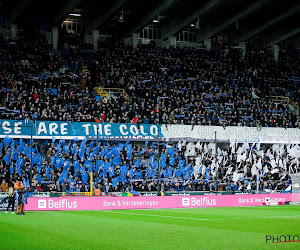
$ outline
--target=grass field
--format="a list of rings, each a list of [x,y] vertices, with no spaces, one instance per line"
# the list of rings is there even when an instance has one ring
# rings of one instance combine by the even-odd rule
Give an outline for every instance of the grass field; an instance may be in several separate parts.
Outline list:
[[[300,242],[288,242],[276,244],[272,243],[266,243],[266,235],[300,235],[300,206],[276,206],[274,207],[245,207],[186,209],[146,210],[85,211],[73,211],[29,212],[24,216],[0,213],[0,249],[112,249],[230,249],[267,249],[271,248],[300,249]]]

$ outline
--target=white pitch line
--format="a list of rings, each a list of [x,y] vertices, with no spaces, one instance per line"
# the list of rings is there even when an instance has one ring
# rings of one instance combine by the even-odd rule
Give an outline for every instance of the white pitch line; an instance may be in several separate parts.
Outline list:
[[[132,213],[117,211],[107,210],[103,210],[103,212],[108,212],[124,214],[131,215],[147,216],[152,217],[158,217],[165,218],[178,219],[195,220],[202,221],[219,220],[233,220],[248,219],[252,219],[250,218],[238,218],[232,217],[234,218],[215,219],[203,218],[197,218],[183,217],[179,217],[163,215],[144,214],[136,213]],[[263,219],[283,218],[290,217],[300,217],[300,215],[296,215],[294,216],[285,216],[267,217],[260,217]],[[257,218],[259,218],[258,216]]]

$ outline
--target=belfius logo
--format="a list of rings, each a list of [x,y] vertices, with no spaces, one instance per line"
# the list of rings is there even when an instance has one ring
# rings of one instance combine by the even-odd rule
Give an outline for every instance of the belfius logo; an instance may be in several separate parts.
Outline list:
[[[38,200],[38,208],[45,209],[56,209],[73,208],[77,208],[77,202],[75,201],[69,201],[66,199],[60,199],[57,201],[52,200],[54,199],[50,199],[44,200],[46,199],[42,199]]]
[[[216,206],[216,199],[212,199],[207,197],[196,198],[194,197],[192,198],[188,197],[184,197],[186,198],[182,198],[182,205],[185,206],[200,206],[198,207],[205,206]]]
[[[282,243],[295,242],[299,242],[300,244],[300,236],[298,235],[266,235],[266,243]]]

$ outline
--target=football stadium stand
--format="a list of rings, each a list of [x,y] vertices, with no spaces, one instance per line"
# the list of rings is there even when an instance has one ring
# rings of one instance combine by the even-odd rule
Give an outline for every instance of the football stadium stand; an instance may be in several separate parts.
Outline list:
[[[174,125],[190,127],[199,126],[218,126],[224,130],[229,127],[254,128],[259,132],[263,129],[292,129],[299,132],[300,78],[299,65],[300,53],[295,45],[278,51],[278,44],[299,33],[299,27],[292,29],[284,36],[276,36],[271,32],[262,40],[252,38],[285,19],[284,27],[293,22],[299,8],[285,11],[279,16],[267,21],[258,30],[249,24],[249,18],[262,15],[261,11],[268,11],[270,1],[255,1],[251,4],[239,3],[244,11],[234,14],[229,5],[222,5],[220,1],[208,1],[194,13],[180,21],[179,14],[173,9],[174,5],[183,7],[183,1],[159,1],[158,7],[146,16],[137,13],[141,27],[132,27],[134,7],[124,7],[124,2],[130,5],[131,1],[118,1],[99,17],[83,25],[82,19],[70,18],[59,20],[69,11],[73,10],[80,1],[72,1],[55,14],[50,33],[41,26],[32,24],[45,22],[19,18],[23,4],[19,4],[8,19],[6,15],[0,15],[0,118],[2,130],[0,145],[0,182],[11,184],[20,177],[30,194],[40,192],[87,193],[92,189],[107,195],[113,192],[156,192],[161,190],[166,192],[195,191],[262,192],[289,191],[291,187],[291,173],[299,172],[300,150],[297,132],[292,143],[282,141],[261,143],[257,141],[218,141],[183,138],[176,140],[143,138],[137,139],[101,137],[67,138],[58,136],[29,138],[32,132],[25,137],[16,133],[9,136],[6,125],[8,121],[17,121],[25,126],[30,122],[51,122],[142,125],[170,126]],[[125,22],[124,27],[112,34],[99,36],[98,27],[105,23],[105,27],[109,26],[108,19],[116,26]],[[211,7],[217,7],[210,14],[220,16],[206,26],[204,20]],[[234,22],[236,31],[229,37],[220,32],[228,28]],[[248,30],[239,32],[239,18],[241,23],[250,25]],[[233,18],[221,15],[224,7]],[[121,11],[120,17],[110,19],[112,14]],[[199,33],[195,32],[203,24],[205,28]],[[275,0],[275,6],[285,4]],[[161,12],[155,20],[158,8]],[[159,29],[152,23],[160,23]],[[126,20],[132,21],[131,25],[126,24]],[[91,7],[85,13],[92,13]],[[172,12],[174,20],[170,18]],[[166,38],[169,44],[165,45]]]

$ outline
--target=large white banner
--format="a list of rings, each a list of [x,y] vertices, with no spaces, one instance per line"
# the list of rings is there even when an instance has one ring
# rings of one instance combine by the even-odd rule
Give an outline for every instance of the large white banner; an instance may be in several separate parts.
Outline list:
[[[275,128],[263,127],[259,128],[253,127],[226,127],[218,126],[166,125],[144,124],[123,124],[111,123],[79,122],[42,121],[28,122],[17,120],[0,120],[0,138],[8,137],[15,138],[30,138],[32,133],[33,139],[47,139],[56,138],[73,139],[77,137],[80,140],[89,137],[93,138],[97,137],[97,131],[99,138],[115,140],[150,140],[154,141],[158,139],[177,141],[181,139],[192,140],[213,141],[216,137],[217,141],[231,142],[232,141],[240,142],[281,143],[300,143],[300,129],[294,128]]]
[[[263,127],[259,128],[253,127],[236,127],[228,126],[230,127],[212,126],[205,126],[179,125],[161,125],[161,132],[165,138],[172,140],[176,138],[181,139],[187,138],[198,140],[205,140],[210,141],[215,139],[215,134],[218,141],[224,141],[228,142],[232,141],[241,142],[249,142],[272,143],[300,143],[300,129],[292,128],[275,128]]]

